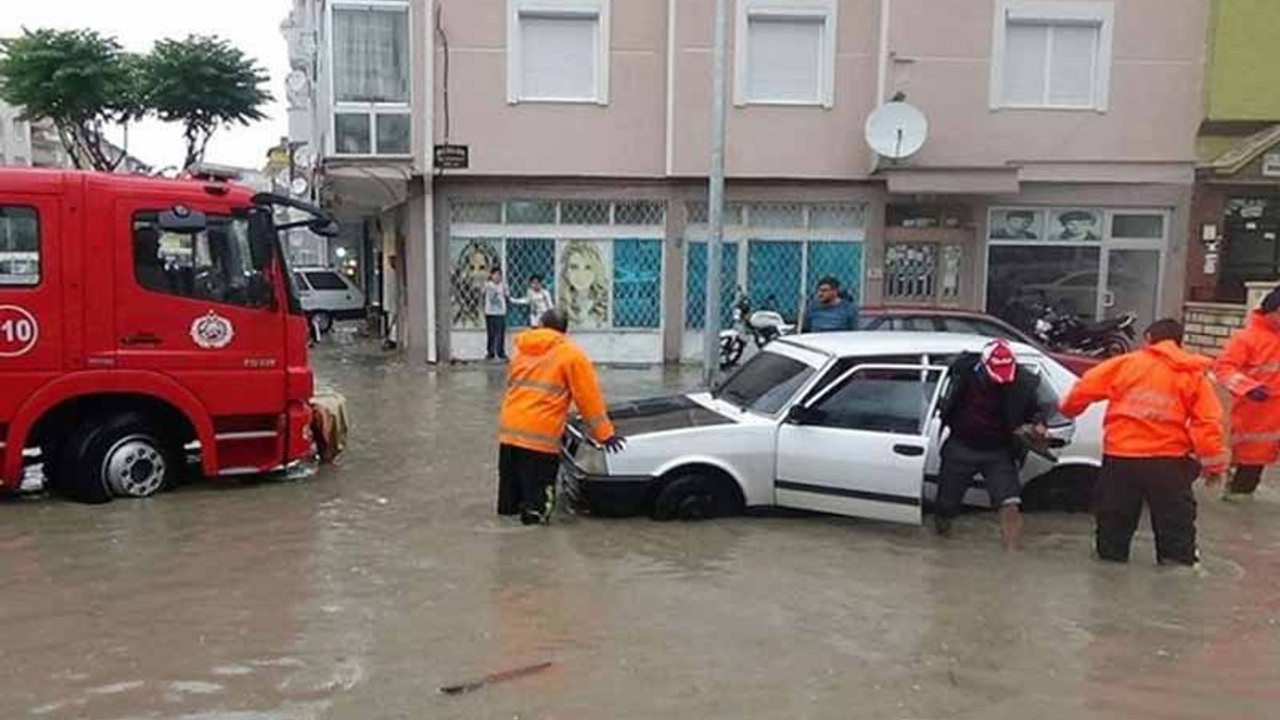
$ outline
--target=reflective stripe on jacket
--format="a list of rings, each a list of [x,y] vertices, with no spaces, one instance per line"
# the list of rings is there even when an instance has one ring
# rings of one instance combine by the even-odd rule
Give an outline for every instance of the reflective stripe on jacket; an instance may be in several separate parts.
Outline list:
[[[558,453],[571,401],[583,417],[583,425],[595,440],[603,441],[614,435],[614,429],[606,414],[606,406],[591,363],[584,352],[558,331],[543,328],[527,331],[517,336],[514,343],[515,353],[510,365],[507,388],[499,420],[499,443],[547,453]]]
[[[1246,328],[1234,334],[1214,365],[1213,372],[1215,379],[1232,394],[1233,400],[1231,415],[1231,446],[1234,462],[1239,465],[1270,465],[1280,459],[1280,329],[1262,313],[1256,311],[1250,314]],[[1247,398],[1248,393],[1259,388],[1267,388],[1271,397],[1267,400],[1259,402]]]
[[[1207,471],[1221,471],[1227,464],[1222,425],[1223,410],[1206,372],[1212,361],[1185,351],[1172,341],[1167,341],[1107,361],[1087,372],[1061,404],[1062,413],[1075,418],[1094,402],[1108,401],[1104,424],[1104,453],[1119,457],[1182,457],[1195,454]]]

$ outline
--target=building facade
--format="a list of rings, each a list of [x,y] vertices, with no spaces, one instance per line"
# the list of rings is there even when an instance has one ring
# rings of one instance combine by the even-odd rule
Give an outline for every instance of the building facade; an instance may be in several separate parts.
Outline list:
[[[1134,312],[1142,323],[1181,310],[1204,62],[1207,0],[950,0],[941,11],[936,0],[737,0],[731,7],[726,246],[722,267],[724,319],[739,292],[794,319],[820,277],[835,276],[862,304],[919,304],[984,309],[1022,323],[1044,303],[1091,318]],[[333,21],[337,11],[375,13],[342,32],[319,33],[334,63],[375,37],[379,69],[407,62],[408,78],[361,70],[357,79],[319,81],[320,132],[330,134],[323,166],[338,194],[361,194],[365,218],[397,217],[376,227],[393,246],[411,347],[427,339],[434,360],[469,360],[482,356],[484,345],[478,286],[491,267],[502,267],[516,296],[539,274],[569,314],[576,339],[603,362],[656,362],[695,358],[700,348],[706,275],[706,205],[714,0],[413,0],[342,0],[319,15]],[[876,157],[862,137],[868,115],[893,97],[903,97],[927,117],[929,134],[920,152],[899,163]],[[466,167],[432,168],[430,149],[441,144],[466,146]],[[404,30],[376,13],[403,12]],[[516,305],[508,319],[517,327],[528,320]],[[356,189],[376,171],[384,184]],[[405,188],[393,204],[384,185]]]
[[[1280,281],[1280,92],[1280,48],[1273,39],[1280,30],[1280,14],[1274,4],[1260,0],[1214,0],[1208,33],[1204,104],[1197,146],[1199,163],[1189,236],[1187,272],[1187,317],[1192,345],[1206,352],[1215,352],[1234,329],[1242,325],[1249,309],[1256,304],[1258,294]]]

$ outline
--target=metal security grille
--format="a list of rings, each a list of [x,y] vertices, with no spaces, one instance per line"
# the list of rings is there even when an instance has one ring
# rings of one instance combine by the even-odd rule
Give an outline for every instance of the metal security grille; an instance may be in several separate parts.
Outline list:
[[[747,221],[750,226],[760,228],[781,228],[796,229],[805,227],[805,217],[806,205],[799,203],[756,203],[748,206]]]
[[[662,242],[658,240],[638,239],[620,239],[613,242],[613,327],[618,328],[658,328],[661,324],[661,294]]]
[[[451,223],[473,223],[498,224],[502,222],[502,204],[495,202],[454,202],[451,207]]]
[[[561,205],[561,223],[575,225],[606,225],[610,223],[611,204],[606,201],[564,201]]]
[[[643,226],[662,225],[665,221],[665,206],[661,203],[655,202],[641,201],[639,202],[620,202],[615,204],[614,209],[615,216],[613,221],[618,225]]]
[[[685,327],[692,329],[702,329],[705,325],[707,281],[707,245],[703,242],[688,242],[687,247],[686,290],[685,307]],[[739,247],[737,243],[726,243],[722,246],[721,263],[720,321],[722,329],[733,325],[733,309],[738,295],[738,265]]]
[[[959,297],[963,254],[963,248],[958,245],[946,245],[942,249],[940,293],[943,300],[953,300]]]
[[[753,309],[777,310],[788,322],[795,322],[801,310],[804,274],[803,269],[804,246],[802,242],[784,241],[751,241],[748,246],[747,290]]]
[[[518,300],[527,298],[530,278],[539,276],[543,285],[555,298],[555,266],[556,244],[552,239],[541,239],[510,238],[505,241],[505,260],[506,280],[510,296]],[[530,310],[527,304],[513,302],[508,304],[508,323],[515,327],[523,327],[531,324]]]
[[[938,246],[930,244],[901,243],[890,245],[886,248],[884,282],[884,295],[886,299],[899,300],[926,301],[933,300],[936,295],[937,267]]]
[[[504,267],[503,254],[503,241],[483,238],[455,238],[450,242],[450,256],[451,326],[462,329],[480,329],[484,327],[483,288],[491,269]]]

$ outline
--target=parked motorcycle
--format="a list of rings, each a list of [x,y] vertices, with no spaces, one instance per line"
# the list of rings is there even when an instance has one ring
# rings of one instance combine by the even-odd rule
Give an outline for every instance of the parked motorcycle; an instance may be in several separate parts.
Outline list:
[[[1102,358],[1109,358],[1129,352],[1136,346],[1136,317],[1133,313],[1096,323],[1085,323],[1073,314],[1060,313],[1050,306],[1045,306],[1035,320],[1033,328],[1034,335],[1045,345],[1053,350]]]
[[[721,368],[725,369],[737,365],[745,351],[748,335],[758,350],[778,337],[795,333],[797,326],[786,322],[782,315],[772,308],[777,300],[772,296],[768,297],[765,308],[753,311],[749,298],[740,290],[734,310],[734,325],[731,329],[721,330],[719,338],[719,351]]]

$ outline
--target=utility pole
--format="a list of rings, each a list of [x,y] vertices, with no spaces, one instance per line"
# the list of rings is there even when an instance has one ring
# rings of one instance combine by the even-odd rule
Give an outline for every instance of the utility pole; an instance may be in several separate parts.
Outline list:
[[[725,139],[727,44],[727,0],[716,0],[713,40],[714,50],[712,89],[712,125],[711,129],[708,207],[709,235],[707,245],[706,286],[704,336],[704,382],[710,387],[719,367],[719,344],[724,195]]]

